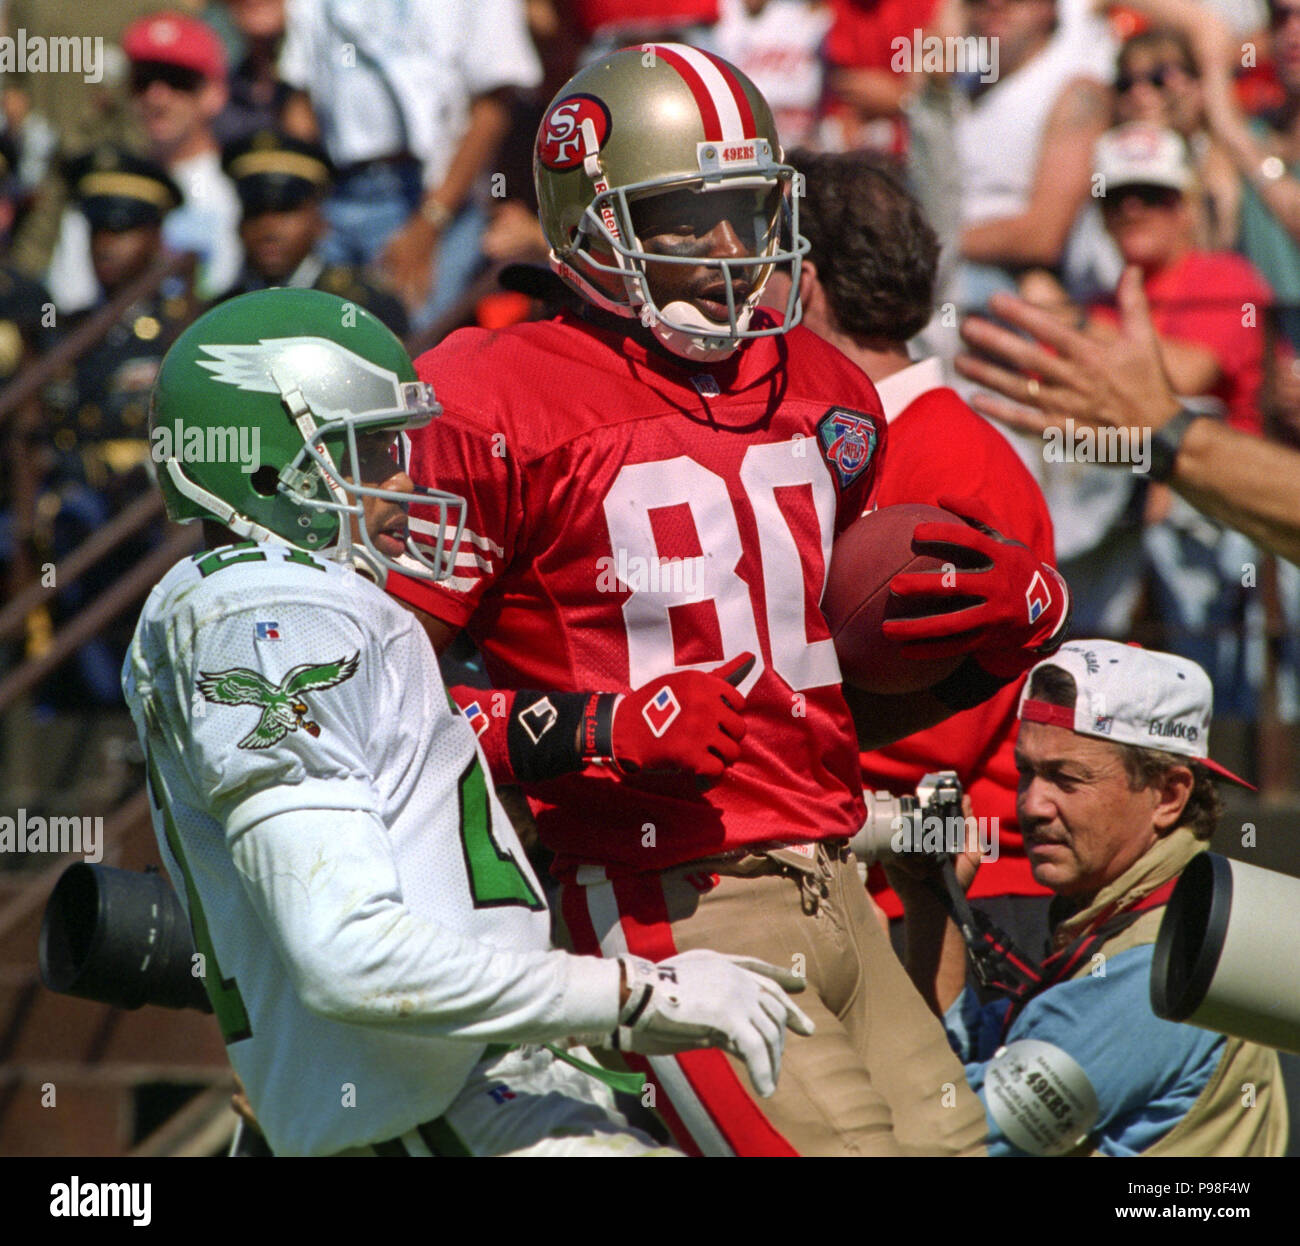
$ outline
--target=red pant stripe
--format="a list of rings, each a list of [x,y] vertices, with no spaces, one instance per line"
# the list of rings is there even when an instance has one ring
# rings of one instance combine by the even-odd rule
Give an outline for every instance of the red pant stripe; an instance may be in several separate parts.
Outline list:
[[[606,955],[611,954],[603,949],[587,906],[589,889],[575,884],[566,884],[561,887],[560,907],[574,951],[587,955]],[[646,1077],[654,1088],[654,1107],[662,1118],[680,1147],[691,1157],[701,1157],[703,1153],[692,1137],[673,1104],[665,1086],[656,1075],[653,1065],[647,1058],[631,1053],[624,1053],[622,1058],[629,1069]],[[609,884],[599,884],[607,889]]]
[[[774,1128],[721,1051],[714,1049],[682,1053],[672,1057],[706,1113],[736,1155],[763,1156],[797,1156],[795,1148]],[[657,962],[677,954],[660,881],[653,875],[614,880],[613,889],[623,933],[630,952]]]

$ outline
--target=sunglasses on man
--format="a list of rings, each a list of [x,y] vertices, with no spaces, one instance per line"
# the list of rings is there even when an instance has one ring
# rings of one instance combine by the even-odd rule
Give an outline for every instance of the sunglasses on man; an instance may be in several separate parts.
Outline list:
[[[1177,189],[1165,186],[1141,184],[1129,184],[1117,187],[1111,187],[1103,200],[1103,210],[1118,210],[1125,200],[1131,198],[1138,200],[1143,206],[1170,209],[1178,205],[1182,199],[1182,193]]]
[[[156,82],[161,82],[177,92],[191,93],[196,92],[204,81],[203,75],[196,70],[182,66],[159,62],[141,62],[133,63],[131,71],[131,89],[134,94],[142,94]]]
[[[1146,73],[1131,74],[1122,72],[1117,75],[1115,82],[1116,91],[1120,94],[1125,94],[1133,89],[1136,85],[1146,83],[1161,91],[1176,75],[1195,77],[1182,66],[1175,64],[1167,64],[1156,68]]]

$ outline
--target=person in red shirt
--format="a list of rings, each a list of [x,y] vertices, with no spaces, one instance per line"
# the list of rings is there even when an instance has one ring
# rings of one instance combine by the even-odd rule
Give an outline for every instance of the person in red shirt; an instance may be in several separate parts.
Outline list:
[[[783,191],[792,179],[762,95],[727,62],[678,44],[617,52],[580,72],[551,103],[539,131],[535,163],[542,220],[557,270],[586,303],[585,313],[493,332],[462,330],[416,362],[444,405],[444,416],[412,439],[411,467],[418,484],[458,489],[467,499],[467,532],[452,581],[431,587],[393,575],[388,590],[428,614],[435,645],[463,626],[478,644],[505,703],[503,719],[466,705],[497,778],[522,784],[561,885],[559,909],[572,947],[614,956],[616,947],[657,960],[703,943],[805,966],[816,1035],[787,1048],[784,1078],[773,1099],[757,1103],[725,1056],[627,1058],[655,1083],[655,1107],[690,1154],[873,1154],[978,1152],[983,1126],[945,1043],[877,928],[846,844],[865,815],[854,730],[821,600],[833,538],[868,507],[885,445],[884,424],[873,386],[841,353],[797,325],[796,299],[779,315],[757,306],[772,267],[797,263],[803,239],[782,248]],[[973,667],[1018,648],[1005,632],[955,625]],[[415,537],[437,538],[430,511],[410,519]]]
[[[1259,399],[1264,357],[1264,311],[1273,301],[1269,286],[1250,262],[1235,253],[1201,251],[1196,245],[1195,203],[1188,198],[1194,179],[1184,142],[1175,132],[1134,121],[1106,133],[1098,143],[1094,161],[1095,173],[1103,187],[1102,207],[1105,223],[1126,262],[1142,268],[1145,292],[1176,393],[1211,396],[1222,402],[1228,424],[1244,432],[1262,433]],[[1111,330],[1119,321],[1113,306],[1103,304],[1091,310],[1092,321]]]
[[[1127,265],[1138,267],[1172,388],[1198,411],[1224,420],[1230,427],[1255,436],[1262,432],[1260,400],[1266,342],[1263,328],[1273,293],[1255,268],[1240,255],[1198,250],[1193,175],[1185,143],[1174,131],[1132,121],[1107,132],[1097,144],[1093,163],[1105,224]],[[1162,485],[1149,486],[1142,545],[1152,568],[1153,599],[1168,629],[1167,647],[1206,668],[1221,691],[1220,712],[1253,717],[1254,694],[1240,637],[1244,635],[1247,603],[1254,591],[1243,584],[1242,568],[1257,558],[1246,538],[1208,523]],[[1079,320],[1101,341],[1118,334],[1118,313],[1110,302],[1076,310]],[[1142,472],[1141,444],[1134,456],[1134,470]]]
[[[865,149],[902,159],[908,153],[907,128],[903,108],[909,96],[918,89],[923,48],[918,45],[918,35],[937,21],[938,0],[831,0],[832,21],[824,51],[829,76],[821,145],[837,152]]]
[[[931,316],[939,243],[920,207],[885,163],[860,155],[827,155],[798,151],[789,158],[805,179],[800,224],[812,247],[800,271],[804,324],[845,353],[876,385],[888,427],[889,455],[881,471],[874,501],[879,507],[908,502],[936,505],[955,494],[977,499],[984,521],[1026,546],[1049,569],[1055,560],[1052,525],[1043,494],[1004,435],[973,411],[945,383],[938,359],[911,360],[906,345]],[[1034,881],[1023,848],[1016,812],[1017,775],[1014,756],[1018,678],[978,705],[888,745],[861,755],[865,788],[899,795],[913,791],[926,772],[953,769],[972,800],[973,814],[997,828],[997,859],[983,864],[972,897],[1022,947],[1037,954],[1046,940],[1048,891]],[[902,918],[902,905],[877,868],[869,877],[873,897],[891,919]],[[779,298],[782,277],[773,281]]]

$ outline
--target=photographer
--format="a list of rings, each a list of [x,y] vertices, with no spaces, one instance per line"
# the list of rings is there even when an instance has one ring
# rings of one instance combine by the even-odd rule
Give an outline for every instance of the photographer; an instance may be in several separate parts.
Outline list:
[[[905,905],[908,972],[944,1023],[989,1118],[990,1154],[1281,1155],[1286,1147],[1287,1117],[1276,1053],[1252,1043],[1155,1018],[1148,1001],[1153,945],[1165,905],[1181,870],[1207,846],[1221,809],[1214,778],[1243,782],[1206,757],[1213,691],[1203,669],[1181,658],[1106,641],[1073,642],[1033,669],[1020,704],[1016,753],[1019,817],[1034,877],[1054,892],[1052,952],[1039,966],[1027,961],[1021,981],[1006,987],[1006,998],[982,1007],[963,985],[965,969],[962,939],[915,864],[895,864],[889,874]],[[968,888],[979,863],[970,851],[956,858],[957,878]]]

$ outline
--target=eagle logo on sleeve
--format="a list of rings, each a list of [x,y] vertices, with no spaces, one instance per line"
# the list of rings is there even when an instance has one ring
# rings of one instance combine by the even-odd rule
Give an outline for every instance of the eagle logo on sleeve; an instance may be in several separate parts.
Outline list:
[[[349,657],[321,664],[304,664],[294,667],[277,686],[256,672],[243,667],[214,673],[201,672],[197,686],[204,698],[220,705],[252,705],[262,709],[261,717],[253,730],[238,743],[237,747],[252,750],[266,749],[277,743],[289,732],[301,728],[313,737],[318,737],[322,728],[308,717],[309,708],[303,697],[307,693],[331,688],[352,677],[359,667],[359,652]]]

